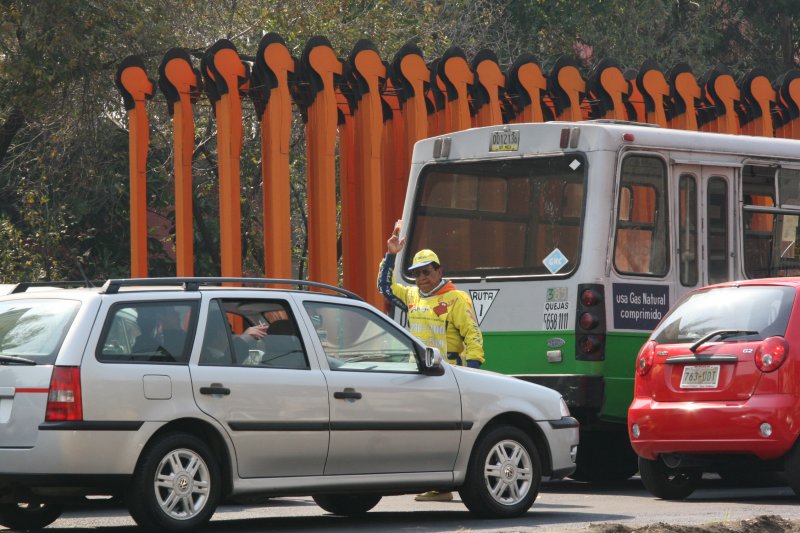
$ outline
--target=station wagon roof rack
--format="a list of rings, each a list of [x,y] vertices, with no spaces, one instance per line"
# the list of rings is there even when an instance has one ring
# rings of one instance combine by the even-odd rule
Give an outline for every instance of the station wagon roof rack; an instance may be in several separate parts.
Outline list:
[[[26,292],[29,289],[38,287],[67,288],[93,288],[102,285],[103,281],[93,281],[86,280],[82,281],[49,281],[21,282],[16,284],[9,294],[13,294]]]
[[[105,282],[100,292],[107,294],[116,294],[122,286],[159,286],[182,285],[185,291],[197,291],[201,285],[219,285],[225,283],[229,283],[257,285],[281,285],[296,286],[303,290],[314,288],[324,289],[352,299],[363,301],[362,297],[348,290],[324,283],[304,280],[269,278],[223,277],[163,277],[159,278],[144,278],[110,279]]]

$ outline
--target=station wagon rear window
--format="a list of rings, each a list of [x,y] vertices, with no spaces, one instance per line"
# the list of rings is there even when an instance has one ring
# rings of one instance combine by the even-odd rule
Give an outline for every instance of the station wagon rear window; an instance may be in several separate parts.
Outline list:
[[[658,344],[683,343],[692,343],[714,331],[741,332],[740,336],[727,333],[727,340],[748,339],[762,339],[772,336],[785,336],[795,295],[794,288],[782,286],[740,286],[716,288],[691,293],[680,302],[675,307],[663,320],[651,336]]]
[[[99,344],[97,356],[98,360],[104,362],[188,363],[194,329],[197,302],[183,302],[163,301],[161,302],[138,302],[119,304],[112,307]]]
[[[72,300],[46,299],[37,299],[33,300],[11,300],[0,302],[0,355],[19,357],[30,359],[39,364],[52,364],[80,306],[80,302]]]

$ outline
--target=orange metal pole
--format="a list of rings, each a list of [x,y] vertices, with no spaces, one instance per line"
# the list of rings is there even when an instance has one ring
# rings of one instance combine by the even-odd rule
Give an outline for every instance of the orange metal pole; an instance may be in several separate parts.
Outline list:
[[[265,276],[277,278],[292,278],[292,272],[289,156],[292,106],[288,83],[288,74],[295,71],[295,62],[282,39],[275,34],[266,34],[259,45],[259,65],[268,70],[261,79],[262,84],[267,83],[266,78],[274,79],[274,83],[261,89],[266,93],[267,102],[261,121],[262,153],[262,186]]]
[[[439,66],[439,74],[443,81],[446,88],[445,93],[447,99],[445,107],[446,115],[445,133],[454,132],[470,128],[471,124],[468,95],[468,86],[474,82],[474,74],[467,63],[462,50],[456,48],[451,48],[445,53]]]
[[[493,52],[491,56],[477,61],[477,65],[473,65],[477,80],[486,92],[488,96],[488,102],[484,103],[478,110],[476,118],[476,126],[485,126],[498,125],[503,123],[499,97],[499,89],[505,86],[505,75],[502,73]]]
[[[149,139],[149,123],[145,108],[145,100],[152,98],[155,88],[153,81],[149,79],[144,69],[143,61],[137,56],[130,56],[122,61],[116,75],[116,83],[123,96],[129,119],[129,173],[130,179],[131,277],[148,277],[147,240],[146,168]]]
[[[194,276],[192,198],[192,159],[194,144],[193,100],[197,97],[200,85],[200,73],[192,67],[190,56],[183,49],[171,49],[164,57],[162,62],[160,84],[167,97],[173,117],[175,192],[176,256],[176,274],[181,277]]]
[[[773,123],[771,113],[771,105],[775,100],[775,92],[768,78],[762,75],[758,75],[751,80],[749,91],[760,111],[760,116],[754,120],[753,129],[753,135],[773,137]]]
[[[221,95],[217,106],[220,209],[220,237],[222,276],[240,277],[242,273],[241,221],[240,160],[242,141],[242,123],[240,89],[241,81],[247,79],[247,72],[234,46],[228,41],[222,40],[215,43],[210,67],[215,74],[218,89]]]
[[[580,93],[585,92],[586,88],[585,81],[576,67],[568,65],[560,69],[558,73],[558,83],[567,96],[570,105],[557,117],[557,120],[578,121],[584,119],[580,104],[581,100]]]
[[[612,109],[607,112],[603,118],[610,118],[618,120],[628,120],[627,112],[624,105],[622,96],[627,93],[629,89],[628,82],[624,77],[620,69],[614,66],[610,66],[602,70],[600,77],[600,83],[605,91],[610,97],[612,104]]]
[[[334,88],[334,74],[342,74],[342,64],[337,58],[326,38],[313,38],[308,42],[304,58],[308,66],[319,79],[320,86],[308,110],[307,138],[308,172],[307,195],[308,199],[309,279],[334,285],[338,283],[335,164],[335,154],[337,122],[337,106]]]
[[[359,41],[354,49],[351,61],[355,71],[361,79],[363,90],[355,97],[359,99],[354,117],[356,134],[358,182],[356,203],[364,212],[363,241],[360,249],[363,272],[371,272],[379,262],[385,248],[385,235],[382,216],[383,206],[381,153],[383,132],[383,111],[379,85],[379,80],[386,77],[386,69],[371,42]],[[361,296],[374,305],[381,305],[382,297],[376,290],[369,290]]]
[[[664,98],[669,96],[669,86],[664,75],[660,70],[643,66],[637,81],[637,85],[642,94],[646,95],[644,120],[648,123],[655,124],[663,127],[667,127],[667,121],[664,103]]]
[[[537,123],[545,120],[544,110],[541,102],[542,94],[547,90],[547,80],[539,65],[531,60],[519,66],[517,73],[519,84],[527,93],[530,103],[524,106],[518,115],[516,122],[524,123],[531,122]]]
[[[723,133],[736,134],[740,132],[739,129],[738,118],[735,111],[734,102],[740,98],[740,92],[732,76],[728,74],[721,74],[713,81],[714,87],[714,91],[716,95],[715,100],[724,107],[724,112],[723,116],[716,119],[716,131]]]
[[[402,105],[402,112],[405,125],[407,162],[410,166],[412,159],[413,146],[416,142],[428,136],[428,117],[426,103],[425,84],[430,83],[431,75],[420,52],[416,49],[405,55],[399,61],[399,70],[406,83],[404,88],[406,100]]]
[[[700,88],[694,75],[688,70],[682,70],[669,77],[674,93],[672,99],[678,101],[682,104],[683,112],[671,118],[668,122],[669,128],[681,129],[693,131],[698,131],[697,116],[697,112],[695,104],[696,99],[700,99],[701,93]]]

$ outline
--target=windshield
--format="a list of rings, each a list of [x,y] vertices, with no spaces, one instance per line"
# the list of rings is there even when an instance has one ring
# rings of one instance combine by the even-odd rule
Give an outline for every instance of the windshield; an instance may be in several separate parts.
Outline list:
[[[52,364],[64,338],[80,305],[79,301],[47,299],[37,299],[35,300],[14,300],[0,302],[0,355],[21,357],[31,359],[40,364]]]
[[[582,154],[570,153],[569,155],[510,160],[433,164],[424,168],[420,177],[411,224],[406,269],[414,251],[425,248],[433,249],[441,259],[448,277],[477,277],[522,275],[535,276],[568,275],[578,264],[584,207],[586,163]]]
[[[789,287],[779,286],[744,286],[710,289],[692,293],[682,300],[662,321],[653,333],[652,339],[661,344],[694,342],[714,331],[739,331],[749,339],[757,338],[762,339],[774,335],[781,336],[785,334],[795,296],[795,290]],[[729,336],[726,340],[736,340],[736,337]],[[759,332],[756,334],[744,334],[749,332]]]

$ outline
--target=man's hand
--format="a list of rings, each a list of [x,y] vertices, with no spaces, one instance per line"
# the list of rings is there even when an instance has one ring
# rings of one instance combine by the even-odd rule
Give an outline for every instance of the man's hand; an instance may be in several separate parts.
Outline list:
[[[387,241],[387,251],[392,254],[396,254],[400,252],[403,248],[406,240],[399,237],[402,225],[402,220],[398,220],[395,224],[392,234]]]
[[[269,327],[269,324],[264,323],[258,325],[247,328],[244,333],[252,337],[257,340],[261,339],[267,335],[267,331]]]

